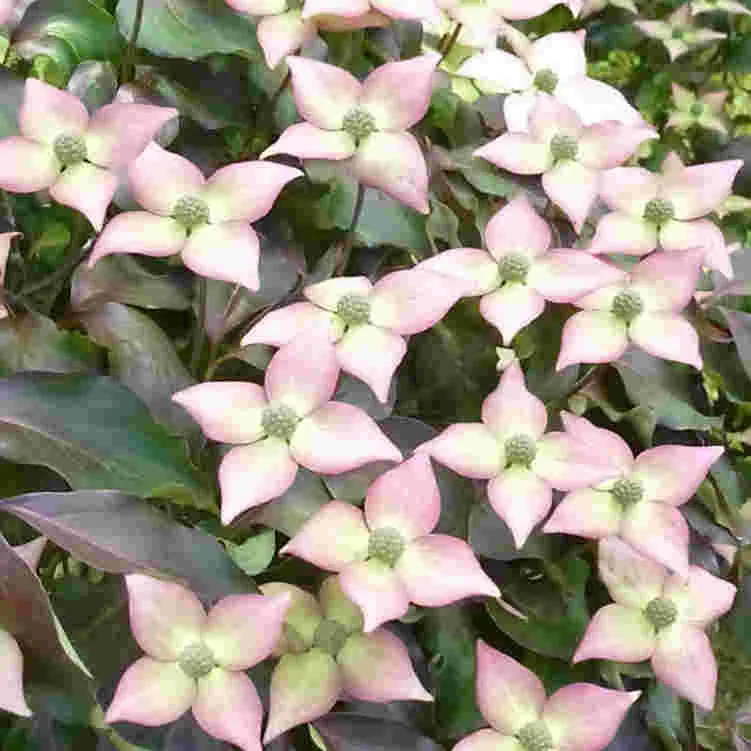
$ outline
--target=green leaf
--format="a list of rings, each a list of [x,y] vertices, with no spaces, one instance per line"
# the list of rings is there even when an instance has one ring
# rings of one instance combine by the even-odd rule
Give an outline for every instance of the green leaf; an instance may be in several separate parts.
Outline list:
[[[24,93],[24,79],[9,71],[5,68],[0,67],[0,138],[19,134],[18,117]]]
[[[25,373],[0,381],[0,402],[4,406],[0,418],[0,454],[6,458],[23,463],[43,464],[63,476],[74,489],[111,488],[146,497],[158,497],[202,508],[214,508],[213,495],[188,459],[183,441],[171,436],[155,422],[142,402],[131,392],[110,378],[36,373]]]
[[[725,308],[720,308],[726,319],[744,369],[749,379],[751,379],[751,314]]]
[[[0,501],[0,510],[18,517],[80,560],[99,570],[115,574],[131,573],[136,571],[166,575],[184,583],[199,595],[211,600],[218,599],[228,594],[246,592],[252,589],[252,582],[242,574],[219,543],[210,534],[179,524],[137,497],[112,491],[77,491],[64,493],[31,493]]]
[[[88,372],[98,369],[100,362],[100,354],[96,347],[83,336],[77,333],[59,330],[53,321],[43,316],[30,312],[0,320],[0,372],[7,374],[23,370],[34,370],[63,373]]]
[[[276,535],[274,529],[265,529],[247,538],[242,544],[227,543],[227,551],[235,564],[251,577],[264,571],[270,564],[274,557],[276,550]]]
[[[261,60],[262,56],[255,34],[255,25],[245,16],[235,12],[222,0],[145,0],[142,22],[137,45],[156,55],[196,60],[214,53],[236,53],[251,59]],[[121,32],[126,38],[130,38],[136,12],[137,0],[119,0],[117,8],[117,17]]]
[[[377,190],[366,189],[362,211],[356,229],[356,233],[360,241],[369,247],[388,245],[419,252],[426,251],[428,246],[425,230],[426,218],[418,213]]]
[[[338,712],[329,714],[315,721],[313,725],[320,735],[329,751],[442,751],[441,746],[415,729],[400,723],[387,721],[363,715]]]

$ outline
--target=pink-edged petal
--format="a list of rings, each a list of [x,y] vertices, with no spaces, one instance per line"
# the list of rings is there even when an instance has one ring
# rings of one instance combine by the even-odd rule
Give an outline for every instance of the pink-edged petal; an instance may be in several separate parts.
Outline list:
[[[57,202],[75,209],[83,214],[97,231],[101,231],[103,226],[107,209],[118,186],[118,179],[113,173],[86,162],[82,162],[71,167],[67,168],[50,188],[50,195]]]
[[[456,71],[456,75],[476,80],[481,89],[489,93],[506,93],[525,90],[531,85],[533,78],[527,65],[517,56],[496,48],[489,48],[467,59]]]
[[[13,547],[13,551],[33,570],[36,571],[41,557],[48,540],[46,537],[40,536],[27,543]]]
[[[261,155],[263,159],[276,154],[289,154],[304,159],[342,160],[351,157],[356,151],[355,139],[343,130],[324,130],[306,122],[290,125],[273,144],[269,146]]]
[[[586,72],[586,61],[583,36],[573,32],[558,32],[546,35],[532,43],[525,57],[531,69],[536,72],[542,70],[549,69],[554,71],[560,81],[577,76],[583,76]]]
[[[235,745],[244,751],[261,751],[262,747],[260,742],[263,708],[254,685],[243,672],[231,672],[221,669],[214,669],[211,673],[199,679],[196,698],[192,706],[192,711],[197,723],[206,733],[215,738]]]
[[[617,604],[611,604],[603,607],[594,614],[579,645],[573,658],[574,663],[592,659],[605,659],[628,663],[638,662],[651,658],[656,645],[656,636],[655,629],[645,616],[643,611]]]
[[[376,559],[349,564],[339,575],[339,582],[343,591],[348,598],[359,607],[363,615],[363,628],[366,634],[372,632],[384,623],[401,617],[408,611],[410,600],[409,594],[395,570]]]
[[[19,645],[10,633],[0,628],[0,710],[25,717],[31,716],[32,713],[25,699],[23,689],[23,657]]]
[[[300,170],[280,164],[261,161],[248,161],[229,165],[216,171],[208,181],[201,196],[208,206],[212,223],[235,221],[254,222],[266,215],[271,209],[280,192],[287,183],[304,175]]]
[[[328,474],[338,474],[374,461],[381,460],[399,462],[402,458],[401,452],[384,434],[373,419],[360,409],[346,403],[330,402],[303,420],[298,426],[291,440],[290,448],[293,456],[300,464],[314,472]]]
[[[636,150],[644,141],[658,137],[658,133],[650,128],[629,126],[613,121],[609,121],[595,124],[585,129],[579,141],[579,149],[577,157],[583,164],[593,169],[608,169],[617,167],[633,155]]]
[[[364,519],[362,510],[348,503],[334,500],[325,505],[299,529],[296,535],[280,550],[281,554],[293,555],[309,562],[317,567],[328,571],[339,572],[352,562],[365,558],[368,551],[369,531]]]
[[[371,4],[374,9],[384,14],[390,18],[405,20],[426,20],[436,15],[438,10],[434,0],[372,0]]]
[[[320,649],[313,649],[301,654],[288,654],[282,657],[272,673],[270,692],[270,705],[268,721],[263,738],[263,743],[269,743],[288,729],[321,717],[331,710],[339,698],[342,688],[339,668],[331,655]]]
[[[175,393],[171,399],[184,407],[199,424],[207,438],[224,443],[251,443],[263,437],[262,416],[268,404],[263,389],[256,384],[230,381],[224,382],[204,382]]]
[[[397,637],[385,629],[378,629],[368,634],[352,634],[336,658],[340,668],[344,691],[352,697],[364,701],[382,703],[407,700],[432,702],[432,697],[421,684],[414,670],[406,647]]]
[[[63,135],[80,135],[84,132],[89,121],[87,110],[81,101],[71,93],[59,89],[35,78],[26,78],[24,96],[19,115],[19,124],[22,135],[35,141],[52,145],[57,137]]]
[[[729,582],[713,575],[700,566],[691,565],[686,578],[675,575],[670,576],[665,584],[663,595],[678,607],[677,621],[699,628],[704,628],[715,621],[731,609],[737,591],[736,587]]]
[[[390,273],[377,282],[370,299],[371,306],[370,321],[377,326],[387,328],[397,334],[408,335],[419,333],[430,328],[442,319],[462,294],[464,285],[447,276],[422,268],[413,268]]]
[[[555,748],[561,751],[602,751],[612,740],[630,707],[641,695],[640,691],[627,692],[608,689],[591,684],[577,683],[560,688],[548,699],[543,712],[543,719],[553,737]]]
[[[622,515],[621,508],[610,493],[589,489],[580,489],[567,494],[543,527],[544,533],[564,533],[594,539],[599,539],[618,533]]]
[[[397,562],[395,570],[411,601],[423,607],[440,607],[473,596],[500,597],[500,591],[490,578],[483,571],[472,550],[464,540],[435,533],[411,541]]]
[[[351,165],[354,174],[363,184],[379,189],[391,197],[416,211],[425,214],[429,213],[429,207],[427,194],[428,176],[426,163],[418,142],[409,132],[375,132],[361,143],[355,154]]]
[[[511,467],[490,481],[488,488],[488,497],[491,505],[495,511],[505,522],[510,529],[517,548],[522,548],[535,526],[547,516],[552,504],[552,490],[549,484],[528,469],[515,467]]]
[[[503,112],[507,130],[511,132],[527,133],[529,130],[529,118],[532,111],[540,94],[534,87],[520,93],[512,93],[506,96],[503,103]]]
[[[547,254],[535,261],[529,271],[526,283],[547,300],[558,303],[571,303],[586,294],[607,285],[616,284],[625,280],[626,274],[616,266],[593,257],[588,253],[577,250],[560,249]]]
[[[695,248],[690,250],[655,253],[642,261],[631,271],[632,284],[643,300],[645,309],[649,311],[681,311],[693,298],[699,277],[702,257],[702,250]]]
[[[583,129],[582,123],[575,111],[552,96],[545,93],[540,93],[530,114],[530,134],[539,141],[549,144],[553,137],[560,133],[565,133],[578,139]]]
[[[245,334],[241,341],[241,347],[260,343],[278,347],[288,344],[297,336],[309,327],[320,327],[329,332],[332,340],[336,340],[341,332],[341,327],[337,325],[336,321],[333,315],[308,302],[298,302],[269,312]]]
[[[499,167],[518,174],[541,174],[550,168],[552,160],[547,144],[529,135],[518,133],[505,133],[474,152],[473,156],[485,159]]]
[[[645,255],[656,248],[658,240],[658,231],[656,227],[639,217],[617,211],[605,215],[599,221],[588,251],[592,253],[612,254]]]
[[[662,565],[644,556],[618,537],[607,537],[600,542],[598,548],[598,570],[600,578],[607,588],[615,603],[634,609],[643,610],[651,600],[661,596],[668,573]]]
[[[479,709],[492,728],[503,734],[512,735],[529,723],[540,719],[546,699],[545,690],[541,682],[534,673],[503,653],[478,640],[477,646],[476,694]]]
[[[556,98],[574,110],[581,119],[585,126],[606,121],[613,121],[630,126],[637,126],[643,124],[643,119],[638,110],[633,107],[619,90],[601,81],[582,75],[560,81],[555,91]]]
[[[555,370],[560,370],[572,364],[581,363],[603,363],[615,361],[624,353],[628,346],[628,338],[626,325],[611,313],[602,311],[580,311],[567,320],[563,330],[561,347]]]
[[[551,170],[543,175],[542,180],[543,187],[548,197],[561,208],[571,221],[577,233],[580,233],[584,223],[597,196],[599,185],[599,174],[596,170],[579,163],[570,160],[559,163]]]
[[[130,623],[133,634],[140,647],[151,657],[167,661],[178,659],[184,648],[200,640],[200,635],[206,619],[206,614],[198,598],[189,590],[181,585],[142,574],[130,574],[125,577],[128,593]]]
[[[115,102],[100,108],[91,119],[85,136],[88,160],[99,166],[118,170],[129,164],[143,152],[163,125],[179,114],[177,109],[138,103],[119,103]]]
[[[627,443],[615,432],[597,427],[585,418],[563,411],[560,416],[566,432],[594,456],[599,454],[598,461],[611,467],[613,477],[630,471],[634,461],[633,453]]]
[[[660,181],[660,176],[643,168],[617,167],[602,173],[600,184],[600,196],[609,208],[615,211],[620,211],[634,217],[642,218],[647,203],[658,196]]]
[[[504,343],[509,344],[520,330],[524,328],[543,313],[545,306],[545,298],[529,285],[518,283],[507,283],[499,289],[483,296],[480,301],[480,313],[486,320],[499,330],[502,336]]]
[[[683,697],[709,712],[714,706],[717,679],[717,667],[709,638],[702,630],[689,625],[675,624],[658,634],[657,647],[652,658],[652,666],[658,680],[670,687]]]
[[[330,311],[336,311],[339,301],[344,297],[350,295],[367,298],[372,294],[373,284],[365,276],[356,276],[354,277],[336,277],[305,287],[303,291],[304,296],[315,305]]]
[[[258,586],[261,593],[268,597],[276,597],[287,594],[292,602],[286,614],[285,624],[291,626],[305,646],[311,646],[314,640],[315,632],[323,617],[322,608],[318,600],[312,594],[293,585],[280,582],[271,582]],[[272,655],[277,656],[286,653],[289,643],[289,639],[284,633]]]
[[[292,78],[293,93],[299,114],[316,127],[328,130],[340,130],[346,114],[357,106],[362,87],[361,83],[344,69],[311,59],[290,55],[287,60]]]
[[[266,63],[269,68],[274,69],[287,56],[297,51],[305,44],[315,39],[317,32],[315,23],[302,19],[300,12],[295,10],[262,18],[257,25],[257,39],[263,50]]]
[[[624,515],[620,532],[621,537],[636,550],[651,559],[682,575],[688,574],[688,558],[689,530],[688,525],[678,509],[661,503],[642,501],[630,508]]]
[[[145,656],[131,665],[120,679],[113,699],[105,716],[105,721],[109,724],[121,721],[125,721],[151,727],[163,725],[177,720],[192,706],[197,694],[197,682],[188,676],[177,662],[162,662]]]
[[[489,479],[496,476],[502,470],[504,460],[502,448],[494,435],[483,423],[463,423],[449,426],[437,437],[420,445],[415,451],[428,454],[441,464],[464,476],[476,479]]]
[[[429,534],[435,527],[440,516],[441,502],[439,491],[429,458],[423,454],[417,454],[407,461],[379,476],[368,489],[364,510],[368,526],[372,530],[391,528],[397,530],[406,541]]]
[[[673,220],[666,223],[660,230],[659,236],[662,248],[668,251],[683,251],[689,248],[700,248],[703,252],[703,265],[718,271],[729,279],[733,277],[733,271],[728,246],[726,246],[722,230],[710,220],[706,219],[685,222]]]
[[[265,377],[265,390],[270,402],[284,404],[294,409],[299,418],[328,403],[335,391],[340,369],[337,359],[335,349],[326,331],[316,328],[308,329],[289,343],[278,350],[267,367]]]
[[[287,6],[287,0],[227,0],[227,4],[236,11],[250,15],[266,16],[265,15],[284,13]]]
[[[318,592],[318,600],[324,618],[336,621],[346,629],[348,634],[361,633],[363,628],[363,616],[359,607],[349,599],[343,590],[338,576],[329,576],[323,580]]]
[[[48,188],[57,180],[61,169],[52,149],[47,145],[22,137],[12,136],[0,140],[0,188],[11,192],[24,193],[29,193]]]
[[[536,440],[543,434],[547,423],[547,412],[542,401],[526,389],[524,374],[519,363],[515,360],[503,373],[495,390],[488,395],[482,405],[482,420],[494,434],[503,437],[519,434],[526,435]]]
[[[328,15],[357,16],[366,13],[369,9],[370,4],[368,0],[304,0],[303,15],[307,18],[319,15]]]
[[[670,313],[652,313],[639,315],[629,326],[628,332],[631,339],[635,344],[654,356],[688,364],[700,370],[702,366],[702,360],[699,348],[699,341],[697,332],[689,322],[679,315]]]
[[[402,131],[411,127],[421,120],[426,113],[432,93],[434,72],[440,59],[440,55],[433,53],[398,61],[387,63],[374,70],[364,81],[359,105],[372,114],[378,130],[395,131]]]
[[[497,263],[489,253],[482,250],[470,248],[458,248],[442,252],[421,262],[418,267],[449,276],[464,283],[463,296],[481,295],[493,291],[501,284]]]
[[[223,524],[228,524],[243,512],[280,496],[291,486],[297,473],[298,465],[291,457],[287,444],[277,439],[269,438],[260,442],[245,446],[239,446],[231,450],[223,459],[219,468],[219,481],[222,499],[221,518]]]
[[[142,211],[120,213],[109,221],[97,239],[88,262],[89,268],[102,258],[111,254],[132,253],[160,257],[175,255],[181,251],[187,238],[186,229],[173,219]]]
[[[184,196],[199,196],[205,181],[200,169],[180,155],[167,151],[153,141],[128,168],[128,179],[130,188],[136,201],[142,206],[150,211],[165,216],[170,216],[177,201]]]
[[[203,634],[203,641],[210,650],[219,666],[228,670],[244,671],[259,663],[271,654],[280,638],[286,614],[292,602],[291,596],[286,592],[273,597],[251,594],[226,596],[210,610]]]
[[[453,749],[453,751],[524,751],[524,748],[515,737],[501,734],[491,729],[482,729],[467,736],[460,741]]]
[[[386,330],[370,325],[362,325],[350,329],[336,345],[337,357],[343,370],[357,377],[369,386],[381,403],[388,401],[392,378],[407,351],[407,344],[403,338]]]
[[[712,466],[724,452],[723,446],[696,447],[675,445],[663,445],[642,452],[636,459],[631,477],[640,481],[643,487],[645,499],[679,507],[692,497]]]
[[[515,198],[494,215],[488,223],[485,230],[485,240],[490,254],[498,261],[510,253],[520,253],[526,256],[537,256],[543,253],[550,247],[552,236],[549,224],[539,216],[525,195]]]
[[[727,199],[731,192],[734,179],[743,164],[743,160],[729,160],[691,166],[664,176],[662,195],[672,203],[675,210],[675,218],[681,220],[697,219],[709,213]]]
[[[182,251],[182,259],[185,265],[200,276],[239,284],[251,291],[256,291],[260,288],[259,268],[260,243],[257,235],[252,227],[244,221],[229,221],[218,224],[209,224],[200,226],[191,233]]]

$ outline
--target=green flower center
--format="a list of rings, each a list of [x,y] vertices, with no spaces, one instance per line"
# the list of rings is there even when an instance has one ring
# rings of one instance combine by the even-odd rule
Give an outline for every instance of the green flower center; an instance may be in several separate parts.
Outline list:
[[[516,736],[518,741],[526,751],[552,751],[554,745],[552,736],[545,722],[541,720],[537,720],[527,724],[520,729]]]
[[[293,409],[283,404],[267,407],[264,411],[262,417],[262,427],[267,436],[287,441],[290,440],[300,420],[300,419]]]
[[[499,264],[499,272],[502,279],[507,282],[525,283],[530,267],[530,262],[528,258],[521,254],[517,253],[511,253],[502,258]]]
[[[368,299],[361,295],[353,294],[346,294],[337,302],[336,312],[343,320],[347,326],[363,325],[369,322],[370,312],[370,303]]]
[[[323,619],[318,626],[314,635],[313,646],[321,649],[325,651],[333,657],[336,658],[349,637],[349,633],[345,627],[337,621],[329,619]]]
[[[700,102],[696,102],[692,104],[689,110],[690,115],[696,118],[701,117],[704,113],[705,105]]]
[[[660,226],[670,220],[674,217],[675,211],[673,204],[669,201],[659,198],[650,200],[646,205],[644,212],[644,219],[649,222],[654,224]]]
[[[553,159],[557,162],[565,160],[573,160],[577,155],[579,148],[577,140],[569,134],[565,133],[558,133],[551,139],[550,148]]]
[[[643,486],[639,481],[627,478],[622,478],[615,482],[611,491],[612,494],[620,506],[627,508],[637,503],[643,499]]]
[[[343,120],[342,129],[347,133],[358,143],[369,136],[377,130],[375,119],[371,113],[364,109],[357,107],[348,111]]]
[[[381,528],[372,532],[369,539],[368,552],[368,557],[376,559],[391,567],[395,565],[403,553],[406,547],[406,543],[400,532],[392,528]]]
[[[546,93],[551,94],[553,93],[559,80],[557,75],[550,69],[542,69],[536,73],[532,84],[539,90]]]
[[[627,289],[618,293],[613,301],[612,308],[613,314],[627,323],[631,321],[643,312],[643,302],[640,295],[633,290]]]
[[[659,597],[650,601],[647,605],[644,612],[647,619],[654,627],[657,631],[666,628],[674,623],[678,614],[677,606],[669,599]]]
[[[174,204],[171,216],[188,230],[200,225],[208,223],[210,216],[208,205],[202,199],[192,196],[187,195],[182,197]]]
[[[81,136],[74,134],[64,134],[57,137],[54,142],[53,147],[54,152],[57,159],[63,167],[71,166],[86,160],[87,156],[87,149],[85,141]]]
[[[217,665],[214,657],[212,653],[205,644],[198,642],[187,646],[179,656],[178,661],[180,667],[186,675],[196,680],[209,674]]]
[[[507,465],[514,465],[518,466],[529,467],[535,458],[537,453],[536,443],[530,436],[520,434],[512,437],[506,440],[504,447]]]

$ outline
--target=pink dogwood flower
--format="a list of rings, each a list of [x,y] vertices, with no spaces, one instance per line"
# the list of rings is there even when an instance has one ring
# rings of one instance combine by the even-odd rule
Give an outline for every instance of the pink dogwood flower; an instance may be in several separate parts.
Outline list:
[[[735,0],[694,0],[690,5],[692,15],[696,15],[704,13],[723,11],[729,14],[740,15],[751,15],[751,11],[742,3]]]
[[[503,372],[499,385],[484,401],[482,407],[482,423],[467,423],[451,425],[435,438],[419,446],[415,451],[427,454],[459,474],[475,479],[490,479],[487,490],[490,505],[509,527],[518,548],[522,547],[535,526],[547,516],[552,504],[552,489],[573,490],[602,481],[613,475],[613,468],[602,464],[601,460],[571,435],[561,432],[545,433],[548,418],[544,403],[526,389],[523,373],[517,361],[513,362]]]
[[[15,4],[15,0],[0,0],[0,25],[5,24],[10,18],[13,12]]]
[[[331,501],[307,522],[280,552],[297,556],[321,568],[338,573],[343,591],[363,612],[365,632],[371,632],[385,622],[404,616],[411,602],[423,607],[440,607],[471,596],[500,597],[500,591],[482,570],[468,544],[454,537],[432,533],[440,516],[440,493],[427,456],[418,454],[375,480],[368,490],[363,511],[347,502]]]
[[[700,447],[663,445],[644,451],[635,458],[626,442],[613,432],[596,427],[585,419],[563,412],[562,417],[566,430],[579,440],[590,445],[594,455],[602,454],[603,461],[609,460],[618,467],[618,475],[594,487],[578,489],[565,496],[543,528],[544,533],[565,533],[595,539],[618,535],[640,553],[684,576],[688,573],[689,527],[678,509],[691,499],[712,465],[724,453],[721,446]]]
[[[625,282],[602,288],[576,301],[575,305],[583,310],[573,315],[565,324],[556,369],[560,370],[574,363],[607,363],[618,359],[632,343],[654,356],[692,365],[698,369],[702,367],[698,336],[694,328],[680,313],[694,295],[704,253],[701,249],[651,254],[632,269]]]
[[[663,21],[653,20],[637,20],[633,24],[649,37],[661,41],[667,51],[671,61],[672,61],[692,50],[727,37],[726,34],[697,26],[692,16],[690,4],[683,4]]]
[[[392,701],[433,701],[432,697],[423,687],[414,671],[405,644],[387,629],[382,628],[363,634],[363,614],[344,594],[336,577],[328,577],[322,584],[318,599],[298,588],[285,583],[271,583],[260,586],[265,595],[288,593],[294,602],[287,615],[283,636],[276,653],[281,659],[274,669],[271,679],[269,720],[264,735],[264,743],[268,743],[292,727],[314,720],[328,713],[341,697],[376,703],[388,703]]]
[[[330,400],[335,391],[340,370],[335,349],[325,331],[309,329],[275,354],[266,370],[264,387],[251,383],[229,382],[205,382],[175,393],[173,400],[184,407],[201,426],[206,436],[213,440],[238,445],[225,455],[218,470],[222,497],[222,522],[227,524],[244,511],[278,497],[293,484],[299,464],[316,473],[337,474],[377,460],[402,461],[401,453],[364,411],[351,405]]]
[[[407,351],[405,337],[429,329],[443,317],[461,295],[461,285],[443,275],[417,268],[389,273],[373,285],[366,277],[342,277],[331,279],[306,287],[303,294],[310,302],[295,303],[269,313],[244,336],[241,346],[257,343],[279,346],[285,345],[309,325],[320,325],[329,330],[341,368],[368,384],[381,402],[387,402],[392,377]]]
[[[677,109],[671,113],[666,126],[682,130],[686,130],[692,126],[713,130],[723,135],[727,135],[727,128],[721,116],[728,96],[728,90],[711,91],[698,96],[693,92],[673,82],[672,87],[673,101]]]
[[[602,174],[600,197],[613,212],[601,218],[589,250],[595,253],[625,253],[631,255],[643,255],[651,252],[659,244],[662,249],[669,251],[700,247],[705,249],[705,264],[731,278],[732,270],[722,232],[712,221],[702,218],[718,208],[730,196],[734,179],[743,164],[743,160],[729,160],[686,167],[675,152],[671,152],[663,162],[661,175],[638,167],[618,167]]]
[[[477,640],[476,698],[481,713],[490,726],[466,737],[455,746],[453,751],[600,751],[609,744],[630,707],[641,695],[640,691],[628,692],[611,690],[589,683],[577,683],[564,686],[547,698],[544,686],[535,674],[508,656]]]
[[[275,596],[233,595],[222,598],[207,614],[198,598],[184,586],[139,574],[125,576],[128,592],[131,629],[138,644],[146,654],[128,668],[121,678],[105,718],[108,723],[127,721],[151,727],[173,722],[190,709],[197,723],[209,735],[236,745],[245,751],[261,751],[260,737],[263,709],[255,687],[244,672],[269,657],[281,637],[285,614],[291,603],[290,595],[283,593]]]
[[[691,565],[685,577],[669,573],[665,568],[641,555],[618,538],[607,538],[599,544],[599,575],[615,602],[600,609],[592,618],[573,658],[575,663],[594,658],[608,659],[628,663],[651,660],[652,669],[659,680],[693,703],[709,711],[714,705],[717,676],[717,668],[710,642],[704,630],[731,608],[736,592],[735,586],[710,574],[700,566]]]
[[[28,717],[33,714],[25,699],[23,688],[23,657],[19,644],[11,634],[0,627],[0,710],[24,717]],[[45,537],[39,537],[30,542],[13,548],[14,552],[33,570],[37,568],[40,558],[47,541]]]
[[[8,232],[6,233],[0,233],[0,289],[3,287],[7,262],[10,251],[12,240],[16,237],[20,237],[22,233],[14,232]],[[8,310],[0,301],[0,321],[8,316]],[[0,295],[3,293],[0,290]]]
[[[601,172],[621,164],[632,155],[641,143],[657,135],[648,127],[630,126],[611,121],[585,126],[575,111],[548,94],[541,91],[530,114],[529,133],[506,133],[477,150],[473,155],[486,159],[497,166],[517,174],[542,174],[542,184],[546,193],[568,216],[579,233],[600,190]]]
[[[19,117],[21,135],[0,139],[0,188],[17,193],[29,193],[47,189],[54,200],[82,212],[96,230],[101,230],[106,212],[118,184],[118,172],[139,156],[161,127],[179,113],[175,109],[143,104],[110,104],[99,109],[91,119],[83,103],[73,95],[33,78],[27,78],[25,85],[24,98]]]
[[[130,167],[128,173],[130,187],[136,199],[146,210],[121,213],[109,222],[95,244],[89,263],[92,267],[99,259],[110,254],[131,253],[162,257],[180,254],[185,265],[201,276],[240,284],[253,291],[259,288],[259,239],[250,224],[266,215],[284,186],[303,174],[299,170],[283,165],[259,161],[235,163],[217,170],[207,181],[198,168],[182,156],[167,151],[153,142]]]
[[[550,249],[552,235],[549,226],[533,209],[526,197],[521,195],[510,202],[494,215],[487,224],[484,235],[487,251],[471,248],[461,248],[444,251],[420,263],[418,267],[445,274],[465,283],[464,296],[481,295],[480,311],[484,318],[501,332],[504,342],[509,343],[519,331],[538,317],[544,310],[546,302],[569,303],[596,289],[622,280],[626,275],[612,264],[602,263],[593,264],[585,256],[593,257],[584,251],[565,249]]]
[[[488,48],[466,60],[457,70],[456,75],[474,79],[476,85],[483,93],[494,94],[507,93],[503,106],[507,130],[514,132],[527,132],[529,128],[529,116],[540,94],[546,93],[573,109],[580,118],[584,126],[611,120],[627,125],[641,126],[645,124],[641,114],[629,104],[625,97],[614,87],[587,76],[586,58],[584,49],[585,31],[552,33],[533,41],[506,23],[503,28],[505,36],[514,50],[515,55],[494,47]]]
[[[277,154],[291,154],[304,159],[348,160],[351,171],[362,184],[378,189],[419,212],[429,213],[427,196],[428,172],[419,143],[407,130],[423,118],[430,102],[434,72],[440,55],[428,54],[406,60],[385,64],[374,70],[362,83],[345,70],[319,61],[293,56],[286,59],[292,76],[293,92],[298,111],[305,121],[288,127],[276,142],[263,152],[262,158]]]

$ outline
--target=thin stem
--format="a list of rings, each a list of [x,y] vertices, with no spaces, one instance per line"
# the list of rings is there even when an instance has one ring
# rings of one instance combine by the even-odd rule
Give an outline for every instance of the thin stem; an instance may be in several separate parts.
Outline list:
[[[144,7],[144,0],[137,0],[133,26],[126,50],[124,54],[121,69],[121,84],[132,80],[135,76],[135,70],[136,46],[142,23]]]
[[[198,310],[193,334],[190,370],[196,377],[200,377],[199,368],[202,353],[206,337],[205,324],[207,304],[207,287],[206,280],[202,277],[197,277],[196,282],[198,297]]]
[[[459,36],[462,29],[462,23],[457,23],[450,36],[445,38],[439,49],[441,56],[439,63],[443,61],[451,51]]]
[[[365,189],[363,183],[358,183],[357,193],[350,226],[337,254],[337,261],[335,265],[334,275],[340,275],[345,269],[349,260],[355,237],[356,228],[361,216],[364,203]]]

